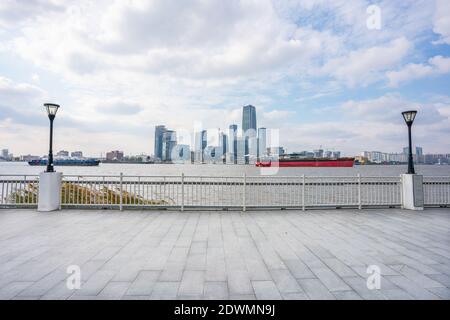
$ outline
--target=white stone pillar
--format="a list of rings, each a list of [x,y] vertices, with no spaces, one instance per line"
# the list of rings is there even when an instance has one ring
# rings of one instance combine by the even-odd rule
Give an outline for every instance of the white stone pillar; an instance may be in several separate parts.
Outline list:
[[[423,178],[423,175],[411,174],[402,174],[402,208],[410,210],[423,210],[424,206]]]
[[[61,202],[61,193],[62,173],[58,172],[41,172],[39,178],[39,190],[38,207],[38,211],[46,212],[51,211],[59,210]]]

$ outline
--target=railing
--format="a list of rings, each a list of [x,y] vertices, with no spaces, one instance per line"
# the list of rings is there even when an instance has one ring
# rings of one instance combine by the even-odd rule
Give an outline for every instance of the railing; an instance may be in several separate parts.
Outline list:
[[[312,176],[231,176],[224,177],[206,176],[126,176],[121,174],[100,176],[92,175],[64,175],[61,190],[61,207],[66,208],[76,207],[97,208],[113,208],[121,210],[125,208],[171,208],[184,210],[198,208],[247,210],[257,208],[295,208],[305,210],[310,208],[333,207],[350,207],[361,208],[381,206],[388,207],[397,207],[401,205],[401,177],[384,177],[350,176],[334,177]],[[39,182],[37,176],[1,175],[0,180],[0,207],[37,207]],[[445,206],[450,204],[450,177],[424,177],[424,197],[426,206]]]
[[[38,202],[38,197],[39,181],[37,175],[0,175],[0,207],[7,207],[11,206],[20,207],[36,207]]]
[[[450,176],[445,177],[441,176],[441,177],[436,176],[434,177],[424,177],[423,181],[424,195],[424,202],[425,206],[450,206]]]

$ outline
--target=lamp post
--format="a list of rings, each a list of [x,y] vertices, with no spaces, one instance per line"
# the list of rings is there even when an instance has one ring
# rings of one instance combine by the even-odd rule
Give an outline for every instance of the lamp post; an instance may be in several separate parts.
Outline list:
[[[409,110],[411,111],[406,111],[402,112],[403,117],[408,127],[409,150],[408,157],[408,174],[415,174],[414,166],[413,162],[412,147],[411,128],[417,113],[417,111],[413,110]]]
[[[53,122],[55,118],[57,112],[60,106],[58,104],[46,103],[44,105],[45,109],[46,107],[47,112],[50,122],[50,133],[49,150],[47,168],[46,172],[54,172],[53,161]]]

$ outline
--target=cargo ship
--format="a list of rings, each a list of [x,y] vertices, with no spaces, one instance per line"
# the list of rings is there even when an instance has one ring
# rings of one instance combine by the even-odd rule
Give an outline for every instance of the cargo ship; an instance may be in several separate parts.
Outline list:
[[[301,158],[295,157],[283,156],[276,160],[262,161],[257,161],[256,164],[257,167],[353,167],[355,159],[351,157],[341,158]]]
[[[53,162],[54,166],[98,166],[100,162],[99,160],[93,159],[55,159]],[[36,160],[32,160],[28,162],[29,165],[34,166],[46,166],[47,164],[47,159],[40,159]]]

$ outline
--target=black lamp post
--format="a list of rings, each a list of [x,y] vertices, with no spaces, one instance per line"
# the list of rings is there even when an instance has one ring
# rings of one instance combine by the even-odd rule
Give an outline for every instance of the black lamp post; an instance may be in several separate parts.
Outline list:
[[[46,172],[54,172],[53,161],[53,122],[54,120],[59,107],[61,107],[59,105],[50,103],[45,103],[44,106],[46,108],[47,112],[50,122],[50,135],[49,150],[47,168]]]
[[[413,162],[412,147],[411,128],[417,113],[417,111],[412,110],[408,111],[402,112],[403,117],[408,127],[409,148],[408,161],[408,174],[415,174],[414,166]]]

